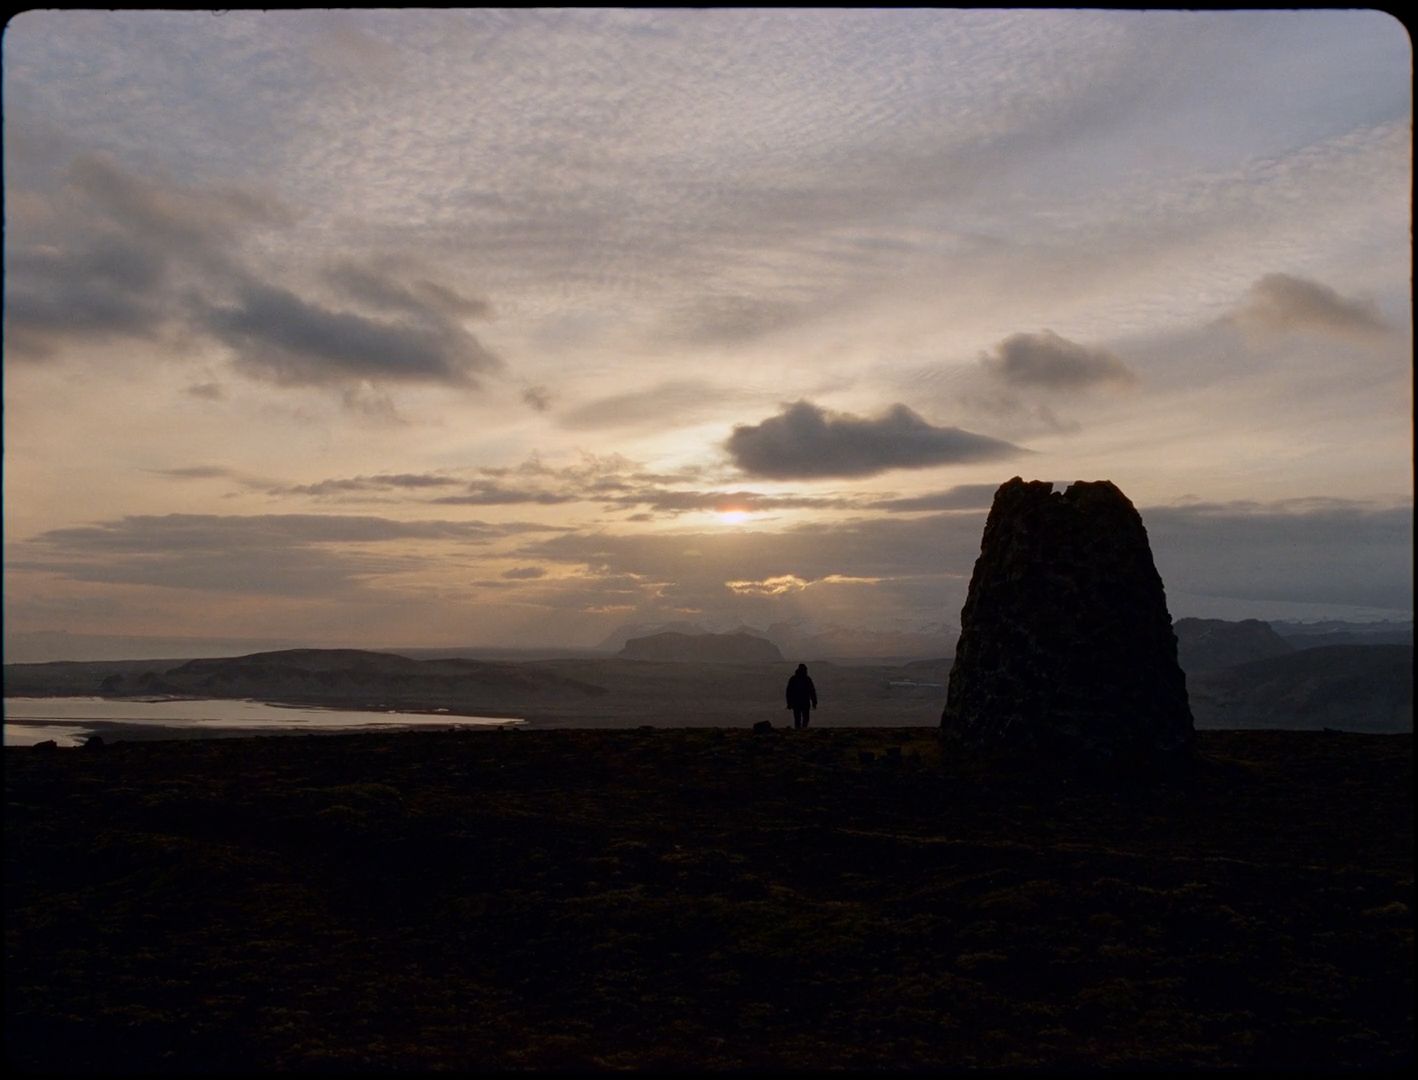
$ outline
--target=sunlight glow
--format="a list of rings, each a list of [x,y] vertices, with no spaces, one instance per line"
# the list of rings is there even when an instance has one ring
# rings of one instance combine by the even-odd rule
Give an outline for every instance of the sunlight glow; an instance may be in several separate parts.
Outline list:
[[[743,523],[751,518],[751,513],[746,510],[726,510],[722,511],[717,511],[716,515],[721,522],[725,524],[734,525]]]

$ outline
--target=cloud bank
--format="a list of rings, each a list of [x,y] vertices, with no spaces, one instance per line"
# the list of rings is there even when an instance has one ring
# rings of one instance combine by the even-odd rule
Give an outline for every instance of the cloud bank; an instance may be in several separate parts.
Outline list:
[[[1017,333],[1001,341],[985,361],[986,368],[997,378],[1011,385],[1042,388],[1048,390],[1072,390],[1104,385],[1129,386],[1136,382],[1136,376],[1121,360],[1106,350],[1086,347],[1045,329],[1040,334]]]
[[[771,479],[799,479],[833,477],[867,477],[891,470],[999,460],[1029,452],[1010,443],[955,428],[934,426],[901,403],[877,418],[863,418],[850,414],[829,412],[803,399],[757,425],[737,425],[724,445],[734,463],[744,474]]]
[[[233,187],[183,186],[130,172],[101,154],[84,154],[71,161],[49,214],[15,214],[7,238],[6,353],[21,360],[42,361],[62,355],[68,345],[116,340],[182,341],[187,352],[195,341],[225,346],[238,370],[252,378],[281,386],[330,385],[341,387],[415,382],[467,387],[503,369],[503,362],[462,325],[464,319],[487,316],[489,305],[430,279],[415,267],[401,270],[343,259],[316,275],[274,271],[260,250],[265,236],[292,223],[293,213],[280,202]],[[189,388],[191,394],[219,401],[221,388],[211,381]]]
[[[1260,278],[1251,288],[1236,317],[1243,327],[1266,333],[1317,332],[1343,337],[1372,338],[1392,334],[1392,329],[1372,303],[1344,297],[1332,288],[1318,282],[1282,273],[1272,273]]]

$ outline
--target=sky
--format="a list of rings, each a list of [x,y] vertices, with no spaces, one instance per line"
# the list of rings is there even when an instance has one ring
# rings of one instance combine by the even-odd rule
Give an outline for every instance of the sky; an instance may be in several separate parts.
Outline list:
[[[7,23],[3,44],[5,206],[4,623],[8,645],[71,640],[100,634],[360,647],[591,645],[624,623],[927,629],[957,624],[992,493],[1006,479],[1113,480],[1141,511],[1173,617],[1411,619],[1413,603],[1412,50],[1403,25],[1378,11],[519,10],[179,12],[26,11]]]

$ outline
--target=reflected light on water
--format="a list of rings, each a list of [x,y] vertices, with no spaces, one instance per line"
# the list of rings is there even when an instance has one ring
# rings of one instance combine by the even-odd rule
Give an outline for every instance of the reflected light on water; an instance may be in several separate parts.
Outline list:
[[[455,715],[447,712],[417,713],[388,710],[355,710],[281,705],[252,701],[209,699],[200,700],[72,698],[5,698],[4,746],[29,746],[51,738],[60,746],[77,746],[92,732],[120,738],[113,726],[167,727],[176,730],[237,731],[284,735],[324,731],[392,731],[426,727],[445,729],[459,727],[510,727],[526,723],[522,719]]]

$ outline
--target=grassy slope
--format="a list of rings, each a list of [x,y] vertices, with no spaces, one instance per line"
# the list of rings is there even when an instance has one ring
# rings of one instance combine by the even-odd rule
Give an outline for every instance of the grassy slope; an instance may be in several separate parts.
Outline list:
[[[122,744],[95,751],[6,750],[6,1035],[9,1063],[31,1069],[693,1067],[1389,1065],[1412,1057],[1412,738],[1285,733],[1203,733],[1201,765],[1189,776],[1119,788],[1049,775],[993,775],[942,761],[932,732],[824,730],[766,735],[701,729],[380,735]]]

